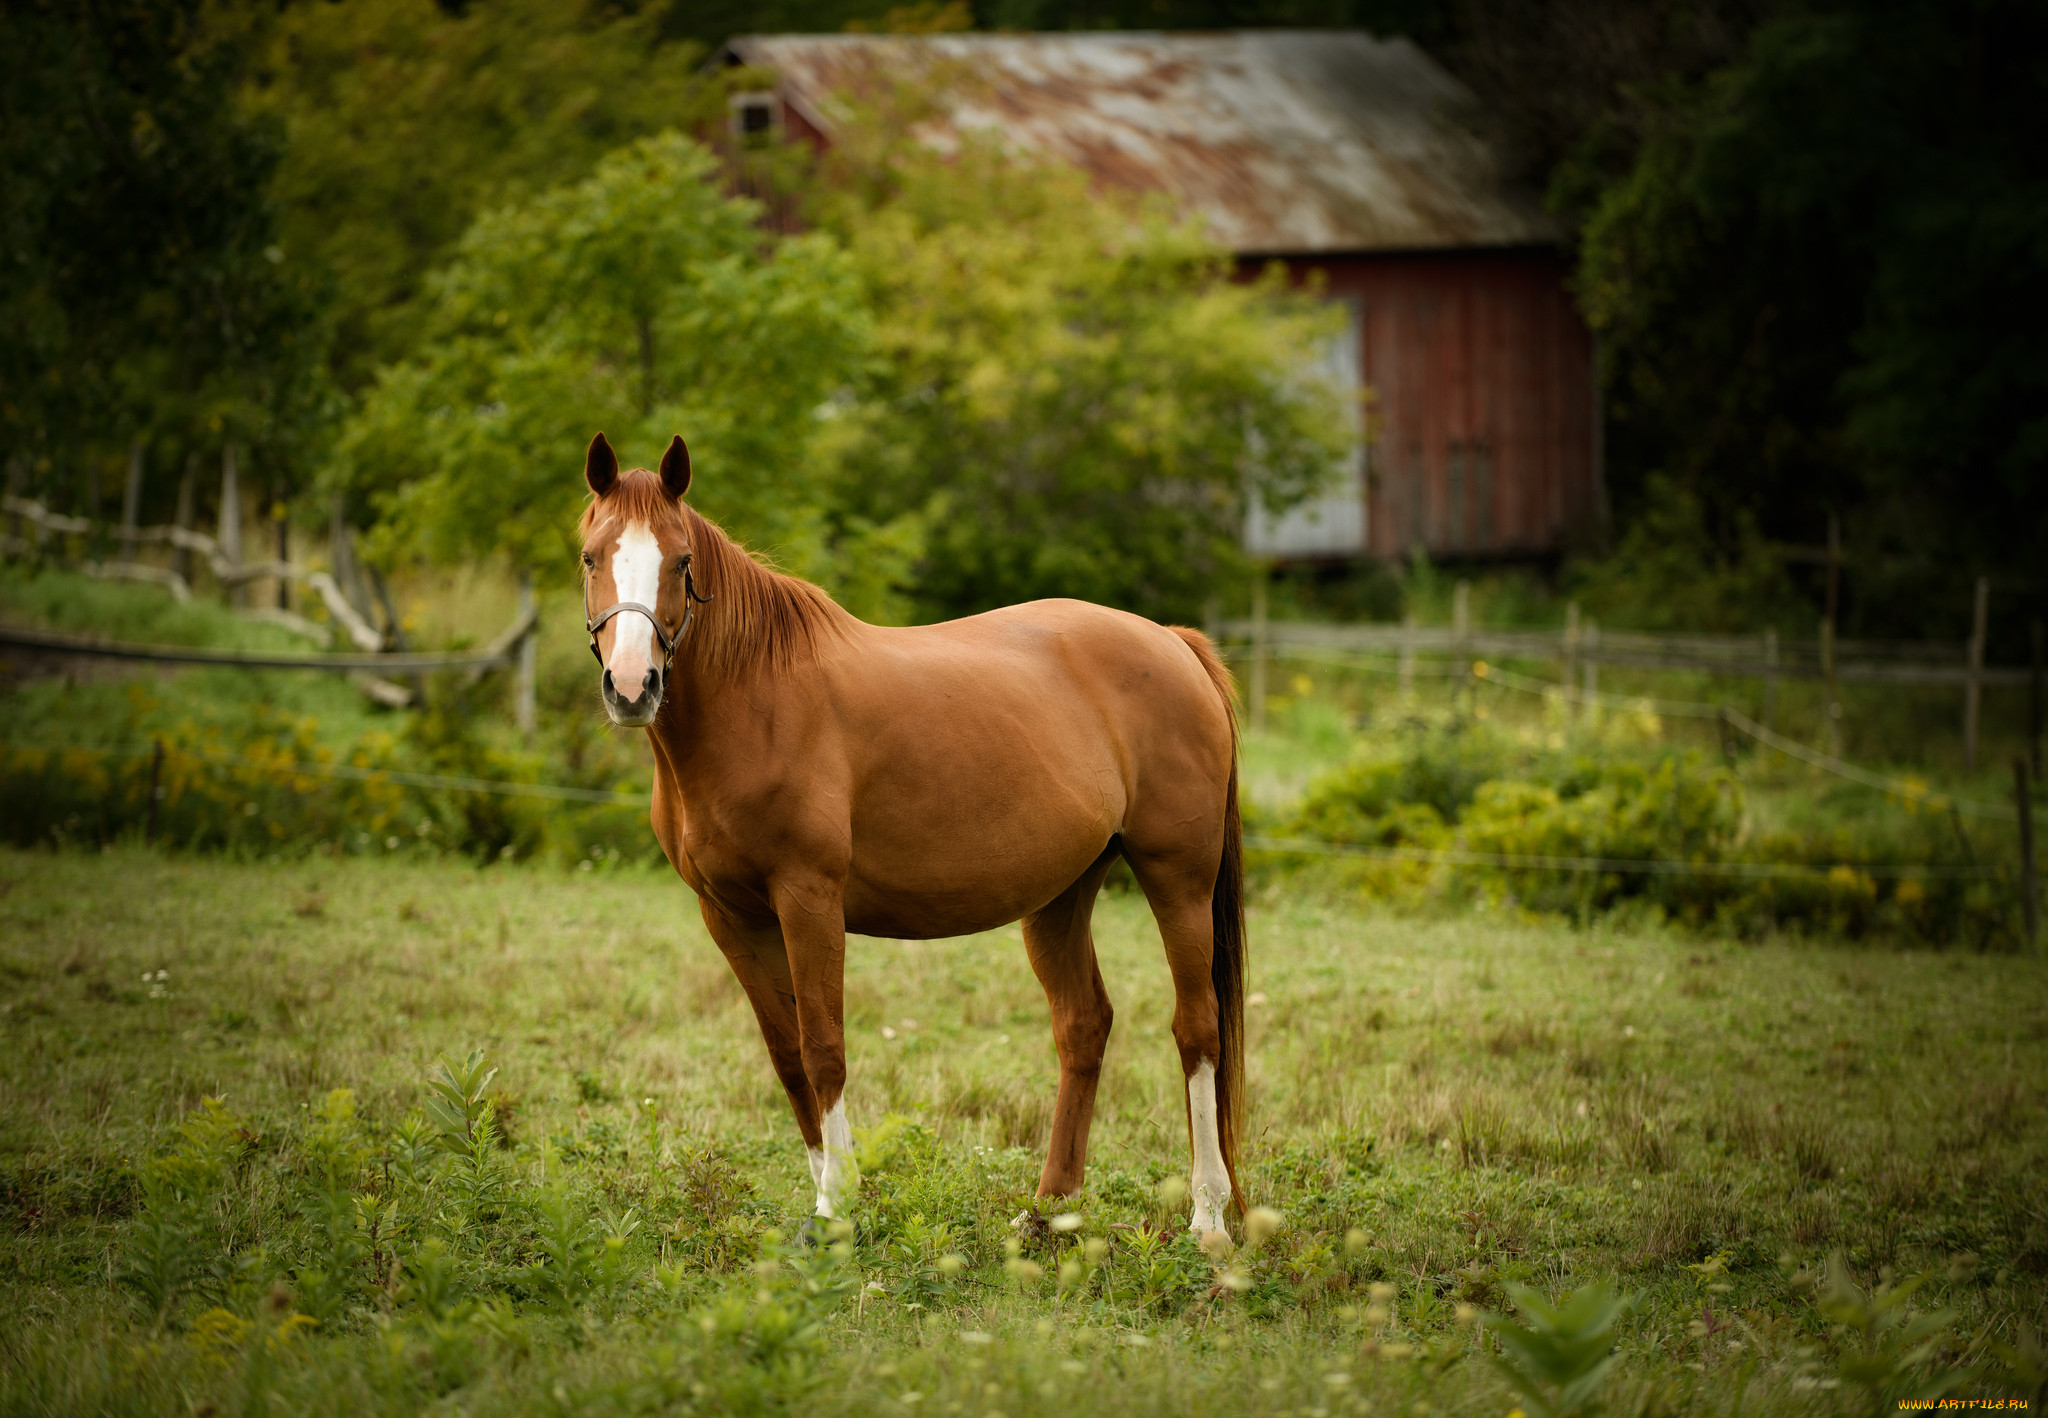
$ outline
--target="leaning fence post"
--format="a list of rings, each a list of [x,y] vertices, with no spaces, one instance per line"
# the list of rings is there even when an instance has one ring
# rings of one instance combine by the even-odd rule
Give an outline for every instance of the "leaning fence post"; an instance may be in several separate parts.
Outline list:
[[[1963,728],[1965,765],[1968,771],[1976,768],[1981,697],[1981,673],[1983,669],[1988,622],[1989,578],[1980,576],[1976,581],[1971,635],[1968,644],[1968,670],[1965,685],[1964,722]]]
[[[515,710],[516,722],[523,741],[530,745],[535,730],[536,658],[537,625],[529,624],[519,643]],[[519,615],[523,621],[534,613],[534,593],[532,573],[528,571],[521,574],[519,597]]]
[[[2026,942],[2030,950],[2039,951],[2039,896],[2032,813],[2032,795],[2026,758],[2015,758],[2013,765],[2020,840],[2021,866],[2020,880],[2023,903],[2023,918]]]

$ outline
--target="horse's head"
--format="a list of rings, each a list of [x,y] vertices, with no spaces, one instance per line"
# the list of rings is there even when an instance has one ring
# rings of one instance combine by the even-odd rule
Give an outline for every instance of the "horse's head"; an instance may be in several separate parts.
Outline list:
[[[662,458],[658,475],[642,468],[621,473],[616,454],[601,432],[589,444],[585,477],[594,496],[584,515],[582,556],[586,611],[592,648],[603,668],[601,691],[607,712],[617,725],[640,728],[653,722],[663,702],[669,663],[689,616],[694,587],[689,574],[691,546],[680,501],[691,480],[690,459],[682,439],[676,436]]]

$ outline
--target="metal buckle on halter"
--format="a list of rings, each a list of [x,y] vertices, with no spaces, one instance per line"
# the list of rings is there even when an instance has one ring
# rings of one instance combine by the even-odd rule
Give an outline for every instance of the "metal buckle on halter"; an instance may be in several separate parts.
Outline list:
[[[694,603],[709,603],[714,597],[700,595],[695,588],[691,564],[694,554],[686,552],[682,556],[685,602],[685,613],[681,623],[673,633],[668,632],[654,608],[635,602],[616,602],[592,618],[589,611],[588,577],[585,578],[584,598],[589,646],[601,666],[604,659],[597,640],[598,631],[614,617],[624,612],[638,612],[648,619],[664,652],[664,660],[660,671],[665,678],[672,663],[676,647],[688,630],[694,618]]]

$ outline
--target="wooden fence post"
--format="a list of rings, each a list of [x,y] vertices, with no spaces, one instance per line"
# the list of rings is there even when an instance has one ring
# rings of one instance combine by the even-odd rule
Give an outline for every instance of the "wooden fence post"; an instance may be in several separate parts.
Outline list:
[[[1470,600],[1471,582],[1461,579],[1455,583],[1453,599],[1453,630],[1459,653],[1463,655],[1470,630]]]
[[[1967,649],[1969,675],[1965,684],[1963,737],[1966,770],[1974,770],[1977,764],[1978,737],[1981,700],[1981,673],[1983,669],[1988,623],[1989,578],[1980,576],[1975,587],[1972,629]]]
[[[1839,758],[1843,749],[1841,720],[1843,716],[1836,676],[1836,643],[1839,627],[1839,596],[1841,553],[1840,520],[1838,514],[1830,512],[1827,530],[1825,613],[1821,630],[1822,635],[1821,652],[1826,688],[1825,713],[1828,751]]]
[[[145,465],[145,442],[138,434],[131,439],[123,500],[121,543],[123,560],[133,560],[135,552],[135,537],[139,519],[139,508]]]
[[[2026,940],[2029,950],[2039,952],[2039,893],[2032,813],[2032,794],[2027,762],[2024,758],[2016,758],[2013,762],[2021,857],[2020,881],[2023,900],[2023,918]]]
[[[1582,720],[1590,726],[1597,719],[1598,661],[1590,654],[1583,662],[1582,677]],[[1581,632],[1582,645],[1590,652],[1597,652],[1599,641],[1599,627],[1597,621],[1587,620]]]
[[[162,741],[159,737],[154,742],[146,811],[144,838],[145,845],[152,844],[156,830],[158,814],[158,804],[161,792],[161,776],[165,753]]]
[[[1765,729],[1773,729],[1778,695],[1778,678],[1779,650],[1776,626],[1767,627],[1764,637],[1764,659],[1766,667],[1765,692],[1762,720]]]
[[[2029,752],[2032,775],[2037,782],[2041,777],[2041,748],[2043,728],[2043,672],[2044,628],[2042,620],[2036,619],[2031,623],[2031,654],[2029,688]]]
[[[1252,661],[1250,678],[1251,724],[1254,731],[1263,731],[1266,726],[1268,635],[1268,589],[1266,567],[1261,563],[1257,569],[1252,591]]]
[[[1576,685],[1579,654],[1580,630],[1580,606],[1574,601],[1567,605],[1563,645],[1564,661],[1562,680],[1568,723],[1575,723],[1578,694]]]
[[[1412,611],[1404,613],[1402,623],[1404,634],[1400,644],[1398,663],[1398,688],[1404,701],[1412,700],[1414,692],[1415,670],[1416,659],[1413,632],[1416,627],[1416,616]]]
[[[242,517],[239,488],[237,449],[234,439],[229,439],[223,444],[221,483],[217,544],[223,559],[231,568],[239,568],[242,562]],[[235,579],[225,587],[227,602],[232,605],[241,605],[245,599],[243,582]]]
[[[515,714],[517,727],[524,743],[530,745],[536,726],[536,689],[537,625],[529,628],[520,641],[517,670]],[[533,575],[528,571],[521,574],[519,597],[519,613],[523,619],[532,613],[534,606]]]
[[[192,530],[195,514],[194,508],[197,464],[197,452],[187,454],[185,468],[180,482],[173,524],[177,530],[188,532]],[[189,585],[193,579],[192,555],[189,548],[174,543],[173,570]]]

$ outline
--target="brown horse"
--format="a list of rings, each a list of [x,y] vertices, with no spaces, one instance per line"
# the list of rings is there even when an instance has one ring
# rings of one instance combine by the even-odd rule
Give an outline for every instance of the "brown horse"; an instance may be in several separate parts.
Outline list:
[[[842,1000],[846,933],[921,940],[984,931],[1021,919],[1027,953],[1049,1001],[1061,1073],[1040,1197],[1080,1192],[1097,1082],[1113,1015],[1089,929],[1094,898],[1118,855],[1128,861],[1159,925],[1177,998],[1172,1023],[1185,1081],[1192,1153],[1193,1230],[1220,1231],[1236,1188],[1235,1133],[1242,1114],[1245,951],[1235,729],[1229,675],[1204,635],[1082,602],[1051,599],[916,629],[869,626],[842,610],[819,588],[768,569],[681,500],[691,481],[688,452],[677,437],[654,471],[625,471],[601,433],[586,456],[591,498],[581,524],[588,623],[608,714],[620,725],[647,728],[657,764],[651,822],[669,861],[699,896],[704,922],[749,997],[808,1150],[820,1216],[838,1215],[851,1173]]]

